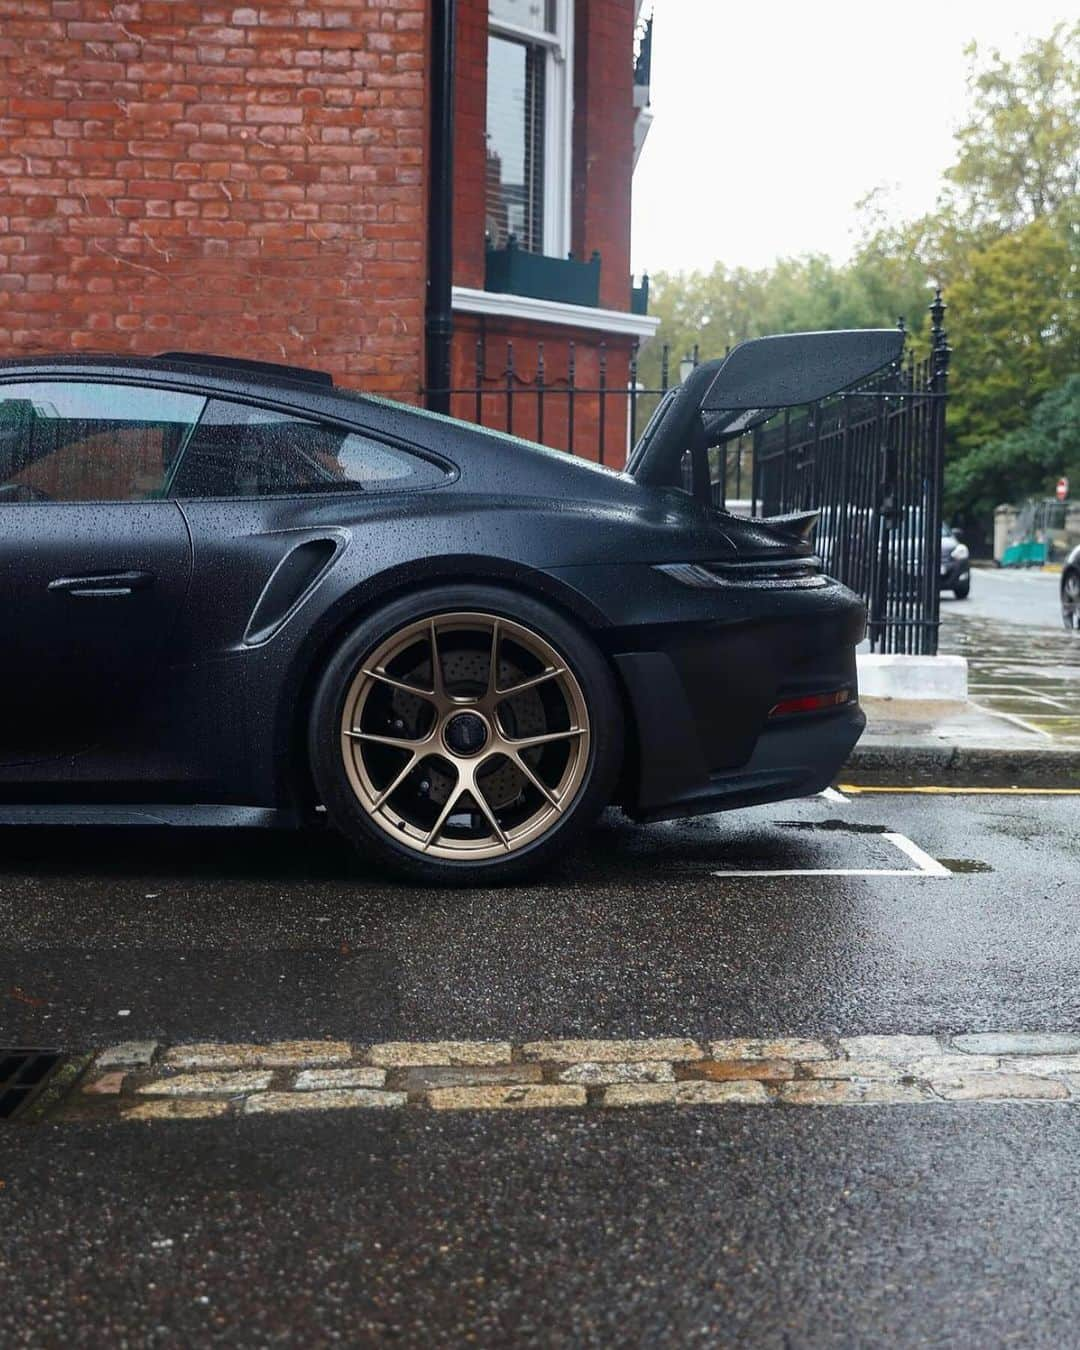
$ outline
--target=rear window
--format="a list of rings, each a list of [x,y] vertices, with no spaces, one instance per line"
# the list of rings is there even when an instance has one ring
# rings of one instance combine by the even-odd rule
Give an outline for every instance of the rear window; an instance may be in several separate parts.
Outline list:
[[[343,491],[388,491],[433,486],[446,480],[447,472],[438,464],[369,435],[285,413],[221,400],[210,401],[183,455],[173,487],[173,494],[182,497],[235,497]]]

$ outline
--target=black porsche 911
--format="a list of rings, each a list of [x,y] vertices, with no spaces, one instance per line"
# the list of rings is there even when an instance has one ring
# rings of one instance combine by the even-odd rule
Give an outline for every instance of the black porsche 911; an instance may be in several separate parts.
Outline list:
[[[322,373],[184,353],[148,358],[42,358],[0,361],[0,823],[296,825],[323,820],[414,879],[469,882],[510,879],[551,858],[611,802],[645,821],[811,794],[828,784],[862,731],[853,651],[865,624],[860,600],[822,572],[808,537],[814,517],[740,520],[709,506],[707,449],[785,407],[850,385],[898,356],[898,335],[878,331],[756,340],[702,367],[661,403],[624,474],[435,414],[338,389]]]

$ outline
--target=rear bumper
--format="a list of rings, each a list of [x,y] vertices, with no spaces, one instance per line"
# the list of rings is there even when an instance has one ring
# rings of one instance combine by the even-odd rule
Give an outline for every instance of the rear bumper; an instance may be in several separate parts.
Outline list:
[[[742,632],[713,630],[648,651],[623,652],[613,656],[626,694],[631,721],[631,758],[619,802],[634,819],[655,820],[710,812],[812,794],[829,785],[859,739],[867,720],[857,701],[855,645],[862,635],[863,611],[857,602],[827,622],[789,622]],[[770,720],[769,711],[781,698],[850,688],[854,701],[835,709]]]
[[[856,744],[867,722],[863,710],[854,704],[839,710],[771,726],[763,730],[747,763],[736,769],[708,773],[699,768],[686,770],[696,762],[695,747],[688,741],[667,744],[661,758],[654,756],[643,766],[638,799],[624,807],[635,820],[652,821],[696,815],[810,795],[828,787]]]
[[[967,559],[959,563],[949,560],[941,565],[939,571],[939,590],[950,590],[968,578],[970,574],[970,563]]]

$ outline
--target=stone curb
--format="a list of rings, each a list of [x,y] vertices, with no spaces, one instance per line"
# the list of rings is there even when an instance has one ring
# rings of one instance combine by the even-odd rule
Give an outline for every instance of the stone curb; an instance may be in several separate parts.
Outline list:
[[[1014,1102],[1080,1103],[1080,1032],[982,1032],[945,1035],[778,1036],[700,1040],[678,1037],[629,1040],[571,1039],[516,1043],[488,1041],[391,1042],[360,1046],[345,1042],[281,1042],[265,1045],[138,1046],[114,1046],[78,1061],[80,1077],[50,1113],[51,1120],[193,1120],[250,1114],[385,1109],[414,1111],[584,1109],[741,1105],[832,1106]]]
[[[951,743],[936,744],[898,739],[894,742],[883,743],[871,740],[858,744],[837,777],[838,781],[867,786],[947,785],[951,782],[972,786],[1007,787],[1080,787],[1080,748],[969,746]]]

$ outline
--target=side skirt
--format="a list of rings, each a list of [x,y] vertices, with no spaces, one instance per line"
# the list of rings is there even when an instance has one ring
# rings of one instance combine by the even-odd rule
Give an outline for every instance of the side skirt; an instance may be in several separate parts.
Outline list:
[[[300,827],[301,819],[297,812],[263,807],[203,804],[192,805],[116,804],[40,804],[18,805],[0,804],[0,826],[56,826],[129,827],[134,826],[208,828],[249,828],[294,829]]]

